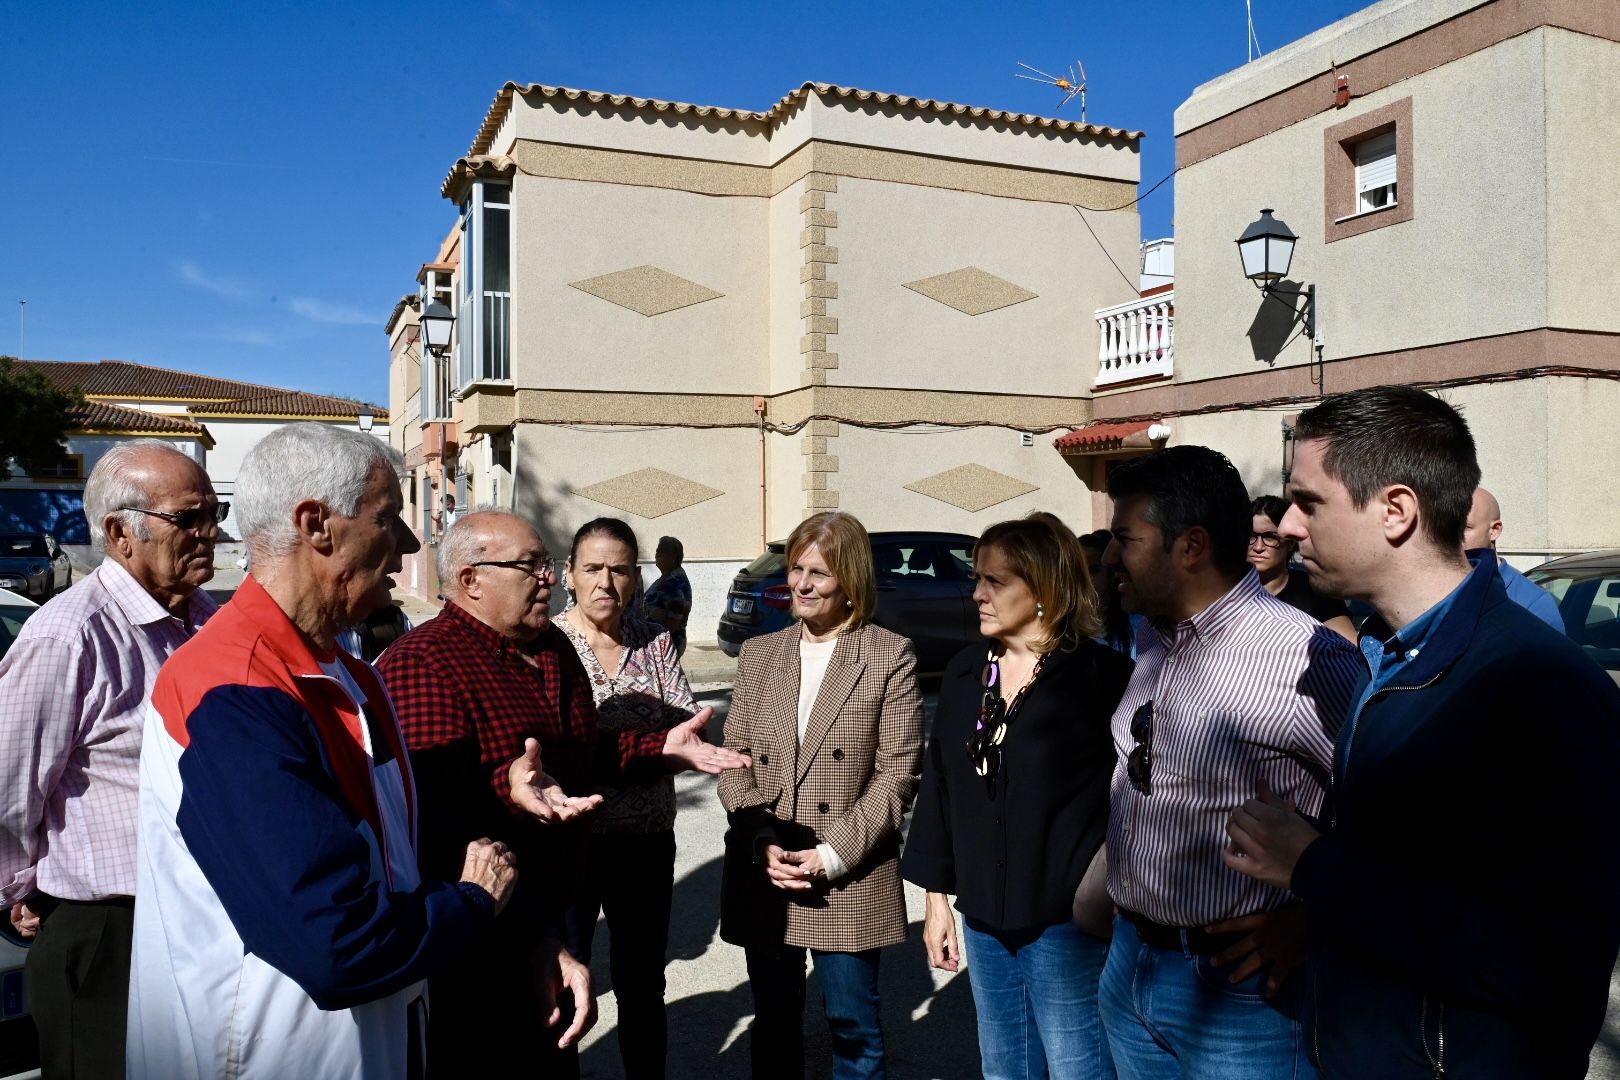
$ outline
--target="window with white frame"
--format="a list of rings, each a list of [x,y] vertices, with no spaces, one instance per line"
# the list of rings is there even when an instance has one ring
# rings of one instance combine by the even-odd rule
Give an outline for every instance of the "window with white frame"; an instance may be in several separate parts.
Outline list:
[[[1397,204],[1397,135],[1393,129],[1355,144],[1356,213],[1366,212],[1385,208]]]
[[[457,313],[457,391],[462,391],[476,381],[510,380],[510,254],[511,250],[510,189],[507,185],[475,183],[462,215],[463,278],[460,307]]]

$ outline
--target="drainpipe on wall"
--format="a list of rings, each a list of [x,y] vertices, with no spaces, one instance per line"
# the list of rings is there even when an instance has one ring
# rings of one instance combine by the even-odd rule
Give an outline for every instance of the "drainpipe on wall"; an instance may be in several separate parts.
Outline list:
[[[766,435],[764,424],[766,405],[766,399],[762,396],[755,396],[753,400],[753,408],[756,414],[759,436],[760,509],[760,541],[758,550],[763,553],[767,547],[767,490]]]

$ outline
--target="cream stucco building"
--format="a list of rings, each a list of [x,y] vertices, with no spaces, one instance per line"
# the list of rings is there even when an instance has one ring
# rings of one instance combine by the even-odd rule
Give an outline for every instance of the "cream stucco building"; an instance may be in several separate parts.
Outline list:
[[[1177,112],[1175,370],[1098,392],[1093,408],[1098,423],[1153,418],[1171,428],[1171,440],[1220,447],[1239,465],[1253,493],[1281,492],[1289,452],[1285,422],[1321,394],[1398,381],[1433,387],[1466,412],[1478,441],[1485,482],[1500,498],[1507,522],[1501,549],[1519,562],[1620,543],[1616,466],[1620,456],[1620,314],[1620,119],[1606,91],[1620,85],[1620,4],[1525,0],[1386,0],[1196,89]],[[1268,207],[1298,234],[1289,286],[1315,285],[1323,347],[1319,366],[1291,311],[1261,296],[1242,274],[1234,240]]]
[[[975,534],[994,521],[1044,508],[1091,528],[1090,475],[1051,451],[1051,434],[1088,422],[1099,343],[1095,311],[1137,297],[1139,132],[814,84],[798,88],[765,112],[694,106],[535,85],[507,84],[443,186],[463,217],[420,276],[423,295],[439,292],[457,312],[457,346],[446,359],[424,358],[415,334],[421,299],[406,297],[391,317],[393,437],[413,465],[411,518],[430,537],[446,491],[461,505],[494,501],[532,517],[558,551],[581,522],[607,513],[630,521],[648,553],[662,533],[682,538],[697,594],[692,638],[710,637],[731,574],[808,514],[828,507],[851,511],[874,529],[935,529]],[[422,596],[436,591],[426,553],[407,576]]]

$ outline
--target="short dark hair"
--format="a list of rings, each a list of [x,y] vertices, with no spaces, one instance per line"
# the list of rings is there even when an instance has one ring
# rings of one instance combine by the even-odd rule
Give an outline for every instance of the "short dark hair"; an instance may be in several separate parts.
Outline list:
[[[1078,540],[1084,549],[1100,552],[1104,551],[1112,541],[1112,534],[1108,529],[1104,528],[1078,536]]]
[[[1290,506],[1288,501],[1278,496],[1272,495],[1263,495],[1253,500],[1251,504],[1251,515],[1264,515],[1275,525],[1280,525]]]
[[[1226,456],[1208,447],[1184,444],[1121,463],[1108,478],[1108,492],[1116,502],[1140,496],[1147,500],[1143,516],[1162,532],[1166,553],[1172,549],[1175,541],[1196,525],[1205,529],[1210,536],[1212,562],[1218,570],[1231,575],[1245,569],[1252,522],[1249,495],[1239,473]]]
[[[1345,486],[1356,509],[1364,507],[1377,491],[1396,483],[1409,487],[1417,495],[1423,532],[1439,547],[1460,550],[1473,497],[1481,477],[1474,441],[1465,420],[1455,408],[1432,394],[1406,386],[1380,386],[1333,395],[1301,414],[1295,426],[1295,441],[1319,440],[1326,444],[1322,457],[1323,470]]]
[[[578,529],[571,544],[569,558],[571,562],[576,558],[579,545],[586,538],[593,535],[604,535],[623,544],[630,550],[633,562],[639,562],[639,545],[633,529],[624,520],[608,517],[600,517],[587,522]]]
[[[665,535],[658,540],[654,553],[667,551],[679,561],[684,559],[684,546],[677,537]]]

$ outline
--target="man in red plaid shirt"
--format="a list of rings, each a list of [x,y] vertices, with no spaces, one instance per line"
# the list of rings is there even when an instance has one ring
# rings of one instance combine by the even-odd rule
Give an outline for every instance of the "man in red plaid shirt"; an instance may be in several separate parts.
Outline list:
[[[581,880],[588,831],[577,819],[600,803],[592,788],[647,769],[712,772],[750,765],[749,758],[707,743],[702,732],[713,710],[706,708],[668,732],[626,733],[615,740],[598,740],[595,707],[586,672],[563,632],[551,624],[550,597],[560,569],[534,528],[523,518],[501,510],[468,513],[446,532],[436,555],[446,604],[441,614],[400,639],[377,660],[406,735],[421,802],[419,847],[424,874],[466,849],[466,839],[487,836],[506,842],[526,869],[488,951],[468,956],[455,972],[434,981],[430,1006],[429,1075],[458,1075],[467,1064],[463,1039],[466,1030],[530,1030],[536,1018],[554,1027],[571,1007],[559,990],[573,993],[572,1019],[556,1044],[562,1054],[540,1053],[537,1060],[547,1077],[577,1075],[576,1043],[595,1019],[589,974],[564,948],[576,931],[565,920]],[[512,805],[506,764],[523,753],[547,795],[551,815],[524,813]],[[560,988],[553,979],[511,980],[501,959],[517,947],[532,950],[537,973],[561,967],[566,977]]]

